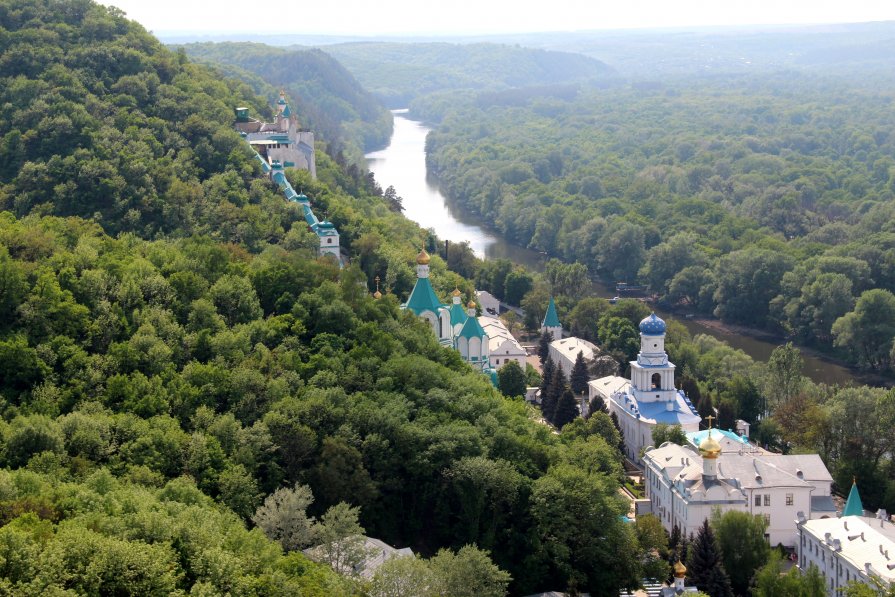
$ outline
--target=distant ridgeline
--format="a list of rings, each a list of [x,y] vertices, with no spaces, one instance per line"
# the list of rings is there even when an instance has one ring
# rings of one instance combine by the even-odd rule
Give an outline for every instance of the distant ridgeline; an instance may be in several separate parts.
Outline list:
[[[314,213],[307,196],[295,192],[285,175],[285,168],[296,168],[308,171],[316,180],[316,166],[314,150],[314,132],[299,129],[297,118],[286,101],[285,92],[281,92],[277,105],[276,123],[266,123],[250,117],[248,107],[237,107],[235,127],[249,144],[264,173],[279,187],[286,200],[300,204],[309,229],[317,235],[319,240],[319,255],[332,255],[343,265],[339,244],[339,234],[333,223],[325,219],[320,222]]]

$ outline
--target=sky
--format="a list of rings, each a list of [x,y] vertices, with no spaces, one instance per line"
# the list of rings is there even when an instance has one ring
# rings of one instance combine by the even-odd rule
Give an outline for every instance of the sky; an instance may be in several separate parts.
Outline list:
[[[895,0],[517,0],[513,1],[476,0],[316,0],[301,2],[247,2],[243,0],[100,0],[105,4],[116,6],[156,34],[180,32],[363,35],[438,35],[519,33],[553,31],[773,24],[806,24],[895,20]]]

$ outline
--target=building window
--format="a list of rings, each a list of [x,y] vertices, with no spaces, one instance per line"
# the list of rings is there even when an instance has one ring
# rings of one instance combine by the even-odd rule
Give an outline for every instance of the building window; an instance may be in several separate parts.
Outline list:
[[[754,504],[757,508],[761,506],[761,494],[755,494],[754,497]]]
[[[332,238],[328,238],[327,240],[328,244],[332,244]]]
[[[794,494],[790,493],[786,493],[786,505],[791,507],[794,503]]]
[[[770,514],[768,513],[764,513],[763,516],[765,520],[766,524],[770,525]]]
[[[764,505],[765,507],[769,507],[771,505],[770,502],[770,494],[764,494]]]
[[[658,373],[654,373],[651,378],[652,388],[657,389],[661,388],[661,375]]]

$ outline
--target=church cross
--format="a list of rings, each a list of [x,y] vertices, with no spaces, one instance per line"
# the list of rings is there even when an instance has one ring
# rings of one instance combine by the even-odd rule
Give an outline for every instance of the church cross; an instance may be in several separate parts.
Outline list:
[[[379,290],[379,286],[380,278],[377,274],[374,279],[376,283],[376,289],[377,293]]]
[[[712,422],[715,418],[714,416],[710,415],[706,417],[706,419],[709,424],[709,429],[713,428],[712,427]]]

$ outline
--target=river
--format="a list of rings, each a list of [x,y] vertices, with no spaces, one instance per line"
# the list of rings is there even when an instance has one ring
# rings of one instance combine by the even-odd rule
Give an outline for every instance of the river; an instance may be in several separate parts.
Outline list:
[[[440,192],[437,181],[427,174],[425,162],[425,138],[430,129],[418,122],[408,119],[405,115],[408,110],[394,110],[394,131],[390,144],[384,149],[367,154],[368,168],[373,172],[378,183],[385,188],[394,186],[398,195],[403,198],[404,214],[426,228],[432,228],[439,238],[457,242],[468,242],[477,256],[487,259],[505,258],[538,271],[542,270],[545,259],[542,255],[509,242],[494,231],[482,227],[478,219],[463,212]],[[698,321],[683,319],[684,324],[692,334],[707,334],[722,340],[746,353],[756,360],[767,361],[777,343],[710,327]],[[850,382],[869,383],[846,367],[803,352],[804,367],[803,373],[815,381],[831,384],[844,384]],[[613,293],[604,287],[595,284],[595,292],[602,297],[611,297]],[[668,316],[660,309],[655,309],[660,316]]]

